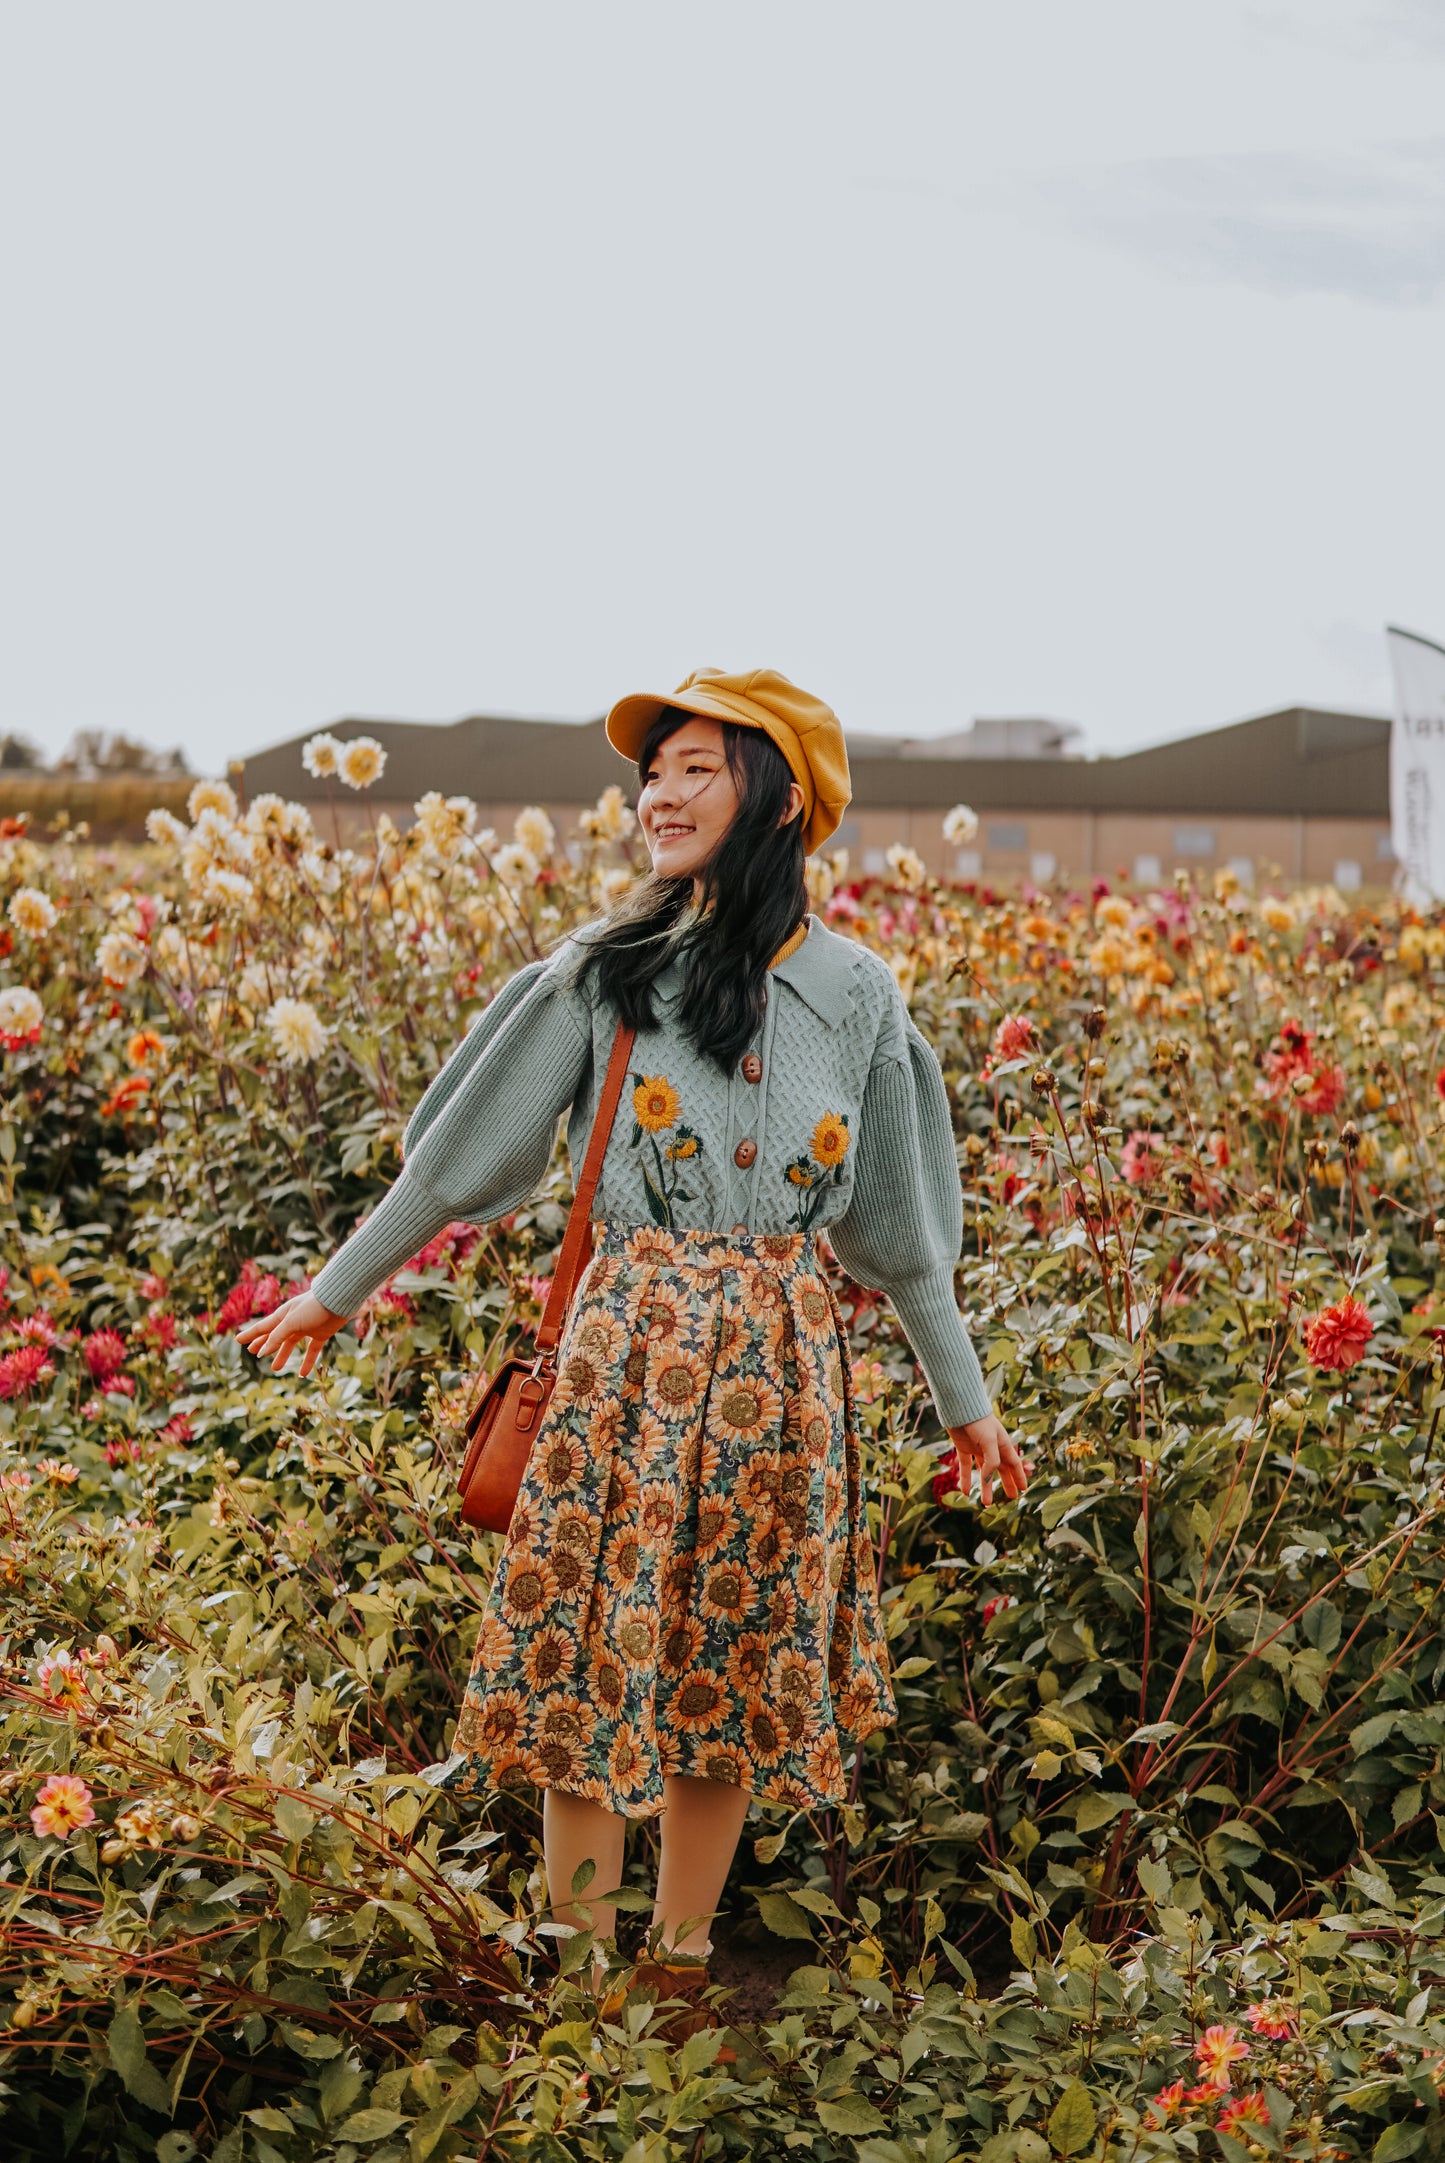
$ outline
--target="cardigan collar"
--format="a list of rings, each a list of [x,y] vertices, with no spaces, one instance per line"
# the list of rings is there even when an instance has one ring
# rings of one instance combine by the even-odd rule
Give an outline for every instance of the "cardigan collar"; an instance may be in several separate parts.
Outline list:
[[[847,1017],[852,987],[852,942],[825,927],[815,913],[808,918],[808,933],[797,949],[769,971],[770,979],[783,982],[829,1027],[838,1028]],[[655,995],[668,1006],[676,1000],[681,988],[682,974],[680,962],[674,958],[652,983]]]

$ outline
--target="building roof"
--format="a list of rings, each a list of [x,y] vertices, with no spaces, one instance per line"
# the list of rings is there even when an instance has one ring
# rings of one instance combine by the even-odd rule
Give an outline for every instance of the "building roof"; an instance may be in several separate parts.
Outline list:
[[[1116,756],[936,757],[873,753],[875,739],[861,738],[850,754],[854,809],[948,807],[963,798],[977,809],[1093,810],[1175,813],[1389,817],[1389,721],[1380,717],[1295,707]],[[388,750],[387,768],[375,796],[389,802],[413,802],[431,788],[488,802],[587,802],[615,782],[632,794],[636,771],[607,744],[602,719],[573,724],[484,715],[444,724],[349,720],[333,725],[338,739],[371,734]],[[300,800],[324,800],[327,785],[304,772],[299,736],[244,760],[246,794],[271,790]]]

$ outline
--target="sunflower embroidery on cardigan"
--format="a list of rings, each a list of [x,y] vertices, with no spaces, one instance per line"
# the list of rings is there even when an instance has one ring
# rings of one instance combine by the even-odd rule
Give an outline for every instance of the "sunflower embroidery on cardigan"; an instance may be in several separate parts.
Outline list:
[[[820,1210],[828,1188],[841,1183],[844,1163],[851,1141],[846,1114],[825,1112],[815,1125],[808,1149],[785,1166],[782,1177],[795,1189],[795,1204],[792,1221],[798,1230],[806,1231],[811,1228]]]
[[[634,1112],[632,1146],[640,1150],[640,1164],[649,1212],[655,1224],[674,1230],[673,1204],[693,1201],[693,1195],[681,1186],[682,1165],[701,1154],[702,1141],[696,1132],[680,1121],[681,1097],[672,1083],[664,1076],[633,1075],[632,1103]],[[652,1166],[647,1163],[650,1149]]]

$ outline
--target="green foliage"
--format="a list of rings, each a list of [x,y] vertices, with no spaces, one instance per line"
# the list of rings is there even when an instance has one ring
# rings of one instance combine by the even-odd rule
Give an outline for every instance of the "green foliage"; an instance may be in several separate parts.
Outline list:
[[[7,1276],[0,1356],[0,2123],[6,2156],[246,2163],[761,2156],[885,2163],[1257,2155],[1440,2159],[1445,2058],[1445,1797],[1437,1330],[1445,1330],[1439,1239],[1437,926],[1346,919],[1336,896],[1290,907],[1197,895],[1032,912],[942,891],[844,889],[834,919],[887,951],[950,1080],[968,1217],[959,1293],[1033,1477],[1019,1504],[965,1496],[887,1304],[841,1277],[900,1722],[861,1753],[846,1804],[816,1815],[756,1807],[730,1893],[735,1946],[790,1968],[770,2009],[679,2043],[619,1952],[607,2011],[585,1984],[593,1945],[550,1924],[535,1809],[524,1796],[461,1805],[427,1776],[446,1753],[496,1542],[464,1535],[453,1507],[457,1428],[476,1374],[534,1318],[564,1219],[560,1161],[533,1206],[476,1236],[457,1227],[385,1288],[310,1381],[258,1372],[229,1331],[315,1266],[394,1174],[403,1117],[492,987],[625,875],[614,806],[564,865],[534,823],[509,852],[434,807],[416,835],[347,854],[274,806],[237,825],[224,810],[143,858],[0,841],[0,891],[48,894],[55,926],[16,932],[7,968],[42,999],[41,1036],[7,1051],[0,1101],[0,1205]],[[1350,1296],[1371,1324],[1338,1365],[1302,1323]],[[1213,2030],[1245,2046],[1226,2096],[1203,2094]],[[627,1949],[646,1927],[646,1835],[622,1897]]]

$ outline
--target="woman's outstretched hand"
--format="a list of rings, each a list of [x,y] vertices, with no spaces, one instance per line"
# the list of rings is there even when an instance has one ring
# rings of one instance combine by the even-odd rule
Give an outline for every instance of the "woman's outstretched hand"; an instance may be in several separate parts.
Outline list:
[[[348,1317],[333,1314],[309,1291],[293,1296],[264,1317],[256,1317],[235,1331],[238,1343],[261,1359],[272,1357],[273,1372],[281,1372],[298,1343],[306,1347],[298,1373],[303,1378],[311,1373],[326,1341],[344,1327]]]
[[[1022,1493],[1027,1486],[1027,1470],[1002,1421],[994,1414],[969,1424],[948,1429],[958,1453],[964,1495],[970,1491],[974,1466],[978,1468],[980,1502],[985,1508],[992,1503],[994,1477],[998,1476],[1006,1495],[1012,1498]]]

